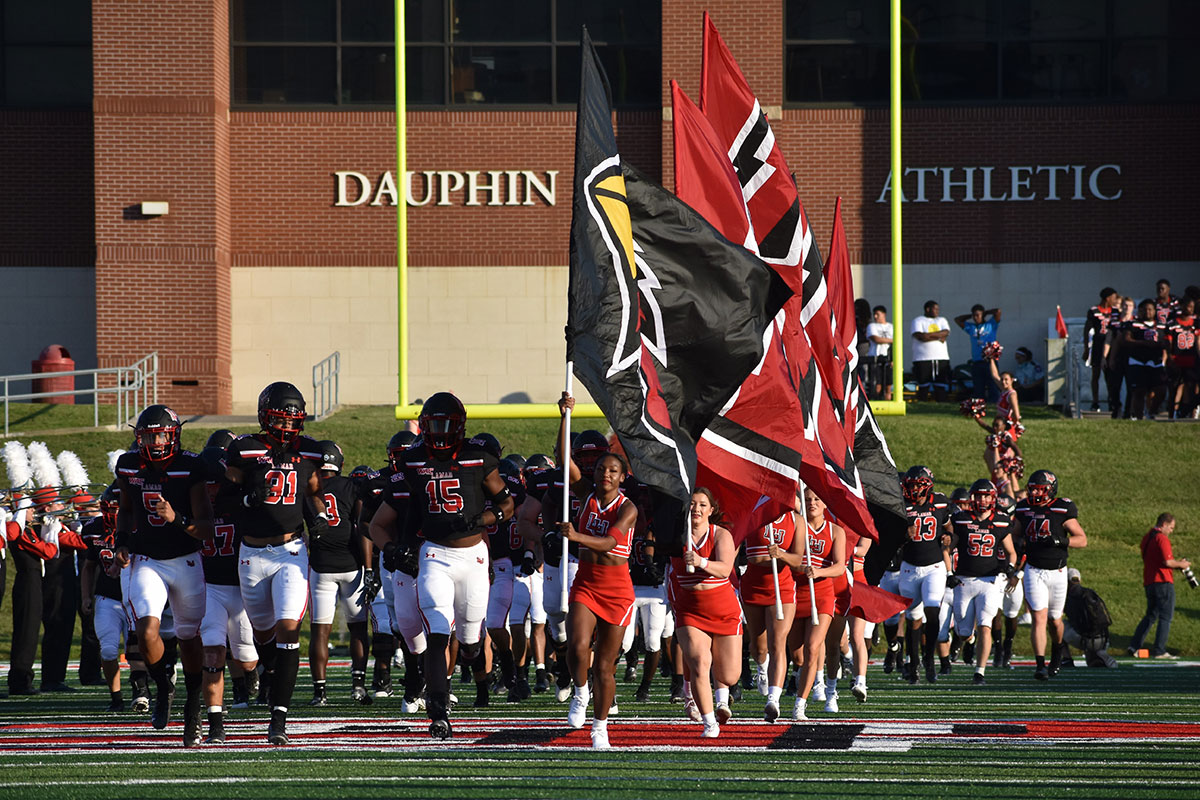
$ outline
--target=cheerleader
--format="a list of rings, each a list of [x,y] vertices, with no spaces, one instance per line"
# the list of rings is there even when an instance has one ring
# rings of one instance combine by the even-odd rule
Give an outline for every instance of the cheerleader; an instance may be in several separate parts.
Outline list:
[[[796,617],[792,638],[804,648],[803,668],[792,718],[796,720],[808,719],[805,713],[808,696],[821,665],[823,646],[835,609],[835,591],[833,579],[845,571],[845,535],[843,529],[825,518],[825,503],[810,489],[804,489],[804,502],[806,521],[806,536],[796,536],[790,550],[786,551],[775,545],[770,546],[769,555],[792,568],[796,583],[796,605],[800,612]],[[810,609],[815,605],[818,621],[813,625]]]
[[[772,544],[785,551],[790,550],[795,537],[798,514],[803,512],[802,499],[797,495],[794,508],[747,537],[745,544],[748,568],[741,579],[741,596],[752,654],[758,666],[757,685],[759,692],[767,697],[763,719],[772,723],[780,716],[779,704],[787,671],[787,638],[795,616],[795,582],[791,570],[785,567],[778,570],[778,590],[783,614],[781,619],[776,613],[776,580],[768,550]]]
[[[574,526],[569,522],[560,523],[560,531],[567,541],[579,545],[579,567],[571,588],[567,617],[568,660],[575,687],[568,714],[568,725],[579,729],[585,720],[588,702],[593,699],[588,680],[588,672],[593,663],[592,643],[594,638],[594,700],[591,736],[594,749],[608,749],[607,715],[615,697],[615,668],[626,627],[632,620],[635,597],[628,564],[637,512],[635,505],[619,489],[628,471],[624,459],[613,453],[606,453],[597,460],[594,472],[594,489],[582,505]]]
[[[691,538],[681,557],[671,558],[669,593],[676,620],[676,634],[690,686],[685,681],[685,705],[689,716],[704,723],[703,738],[719,737],[720,725],[731,717],[728,701],[729,687],[740,678],[742,663],[742,616],[737,596],[729,580],[734,564],[736,549],[729,531],[719,525],[720,513],[712,492],[699,486],[693,492],[690,505]],[[710,673],[717,686],[715,700],[709,680]]]

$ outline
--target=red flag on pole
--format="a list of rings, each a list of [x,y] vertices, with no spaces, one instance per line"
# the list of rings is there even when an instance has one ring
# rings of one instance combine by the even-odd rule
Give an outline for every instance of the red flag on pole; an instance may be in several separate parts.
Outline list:
[[[1056,306],[1056,316],[1055,327],[1059,338],[1064,339],[1068,338],[1068,330],[1062,314],[1060,306]]]

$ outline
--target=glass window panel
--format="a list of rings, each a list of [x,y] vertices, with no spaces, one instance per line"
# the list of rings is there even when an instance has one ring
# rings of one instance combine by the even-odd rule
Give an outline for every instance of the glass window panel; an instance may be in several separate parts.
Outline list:
[[[231,25],[232,37],[235,42],[283,42],[334,41],[336,37],[336,0],[234,0],[231,15]]]
[[[336,102],[336,47],[278,46],[274,47],[234,47],[235,72],[234,104],[332,104]]]
[[[451,0],[451,40],[459,42],[548,42],[550,38],[550,0]]]
[[[887,3],[873,0],[785,0],[785,27],[787,40],[841,39],[858,41],[887,42],[889,29],[889,15]]]
[[[394,25],[394,0],[341,0],[341,37],[343,41],[358,42],[394,42],[395,38]],[[406,30],[406,38],[411,38],[411,34]]]
[[[1114,42],[1112,61],[1111,86],[1113,97],[1123,99],[1140,100],[1163,99],[1167,93],[1168,57],[1168,48],[1166,40],[1138,39],[1140,40]]]
[[[9,46],[3,49],[5,82],[4,89],[5,105],[9,107],[44,108],[90,107],[92,98],[92,66],[90,46]]]
[[[451,52],[451,102],[457,104],[547,104],[551,102],[550,87],[550,47],[507,47],[475,46],[453,48]]]
[[[653,107],[661,105],[661,50],[657,48],[625,46],[597,46],[597,52],[611,86],[613,104],[617,107]],[[559,46],[557,50],[557,102],[563,104],[577,104],[579,95],[580,71],[580,49],[576,46]]]
[[[840,102],[868,104],[886,102],[888,97],[888,51],[885,45],[813,45],[791,46],[786,48],[785,76],[787,101],[802,103]]]
[[[1106,34],[1106,13],[1107,3],[1096,0],[1006,0],[1002,5],[1005,16],[1005,30],[1009,37],[1040,39],[1103,38]]]
[[[445,50],[441,47],[421,47],[409,45],[406,49],[406,103],[410,105],[442,105],[446,104],[445,93],[445,77],[446,69],[444,61]]]
[[[644,43],[658,43],[661,39],[661,2],[650,2],[646,0],[611,0],[601,3],[578,0],[557,0],[557,39],[563,42],[579,42],[581,27],[586,24],[593,40],[598,42],[619,43],[635,42]]]
[[[1194,40],[1177,39],[1169,42],[1168,75],[1168,98],[1177,101],[1200,101],[1200,49]]]
[[[3,4],[3,28],[4,41],[11,43],[68,43],[91,44],[91,0],[10,0]]]
[[[912,51],[911,71],[907,70],[902,85],[904,96],[909,99],[928,102],[979,100],[995,100],[997,96],[997,45],[989,43],[948,43],[944,44],[916,44]]]
[[[445,5],[443,0],[405,0],[405,33],[407,42],[444,42],[446,35],[444,12]]]
[[[1104,81],[1103,46],[1100,42],[1072,42],[1048,42],[1016,43],[1005,46],[1003,69],[1003,95],[1007,99],[1052,100],[1076,100],[1100,97],[1105,93]]]
[[[931,38],[961,40],[979,40],[992,37],[996,28],[994,11],[989,13],[992,0],[903,0],[902,11],[904,23],[902,34],[906,39],[926,40]]]
[[[395,63],[393,47],[347,47],[341,49],[342,69],[341,103],[354,104],[395,105]]]

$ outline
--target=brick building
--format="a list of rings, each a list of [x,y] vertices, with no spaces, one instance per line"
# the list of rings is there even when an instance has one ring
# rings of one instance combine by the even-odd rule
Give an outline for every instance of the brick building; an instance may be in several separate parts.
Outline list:
[[[561,384],[578,48],[570,33],[587,21],[613,79],[618,143],[626,160],[672,186],[669,79],[698,99],[701,13],[711,14],[772,120],[824,252],[835,200],[840,194],[859,296],[890,306],[885,3],[854,7],[840,0],[614,0],[610,3],[408,0],[408,186],[395,173],[391,0],[181,0],[151,5],[124,0],[69,0],[37,4],[2,0],[0,100],[0,259],[9,301],[0,373],[22,372],[47,342],[66,344],[81,367],[120,365],[157,350],[161,359],[160,397],[188,412],[247,411],[265,381],[284,378],[307,388],[311,366],[336,349],[342,353],[342,402],[387,404],[396,400],[395,200],[405,192],[409,206],[411,386],[415,398],[449,386],[472,402],[552,398]],[[1039,348],[1056,303],[1070,316],[1082,314],[1105,283],[1136,297],[1151,295],[1155,278],[1169,277],[1177,289],[1200,281],[1200,147],[1200,10],[1181,0],[906,2],[904,149],[905,320],[935,297],[950,317],[978,302],[1005,308],[1001,342]],[[953,362],[969,357],[966,336],[951,336]],[[146,201],[167,201],[167,215],[142,216]]]

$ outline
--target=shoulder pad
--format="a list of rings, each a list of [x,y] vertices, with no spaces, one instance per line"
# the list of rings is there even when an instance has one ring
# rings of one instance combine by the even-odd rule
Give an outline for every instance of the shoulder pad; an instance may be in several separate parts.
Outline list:
[[[302,457],[319,461],[323,461],[323,455],[320,447],[317,441],[311,437],[304,435],[295,438],[293,445],[294,449],[298,451]]]

